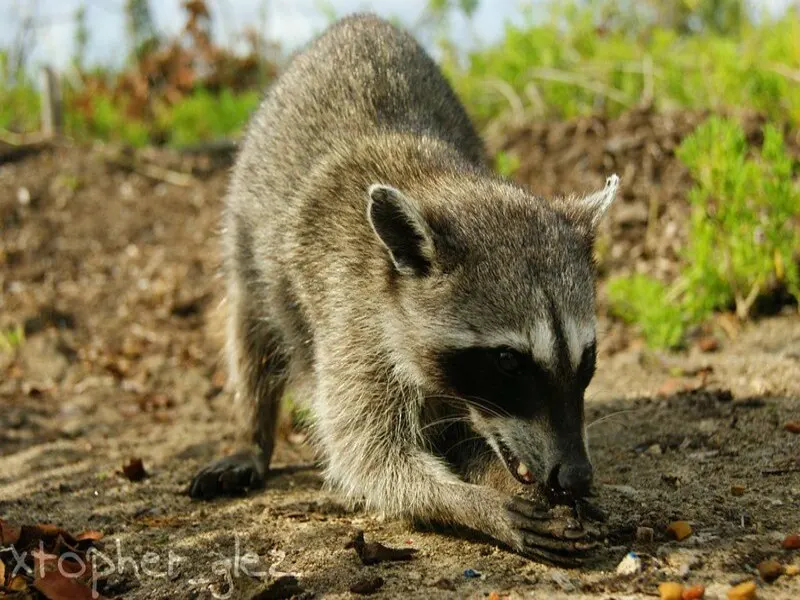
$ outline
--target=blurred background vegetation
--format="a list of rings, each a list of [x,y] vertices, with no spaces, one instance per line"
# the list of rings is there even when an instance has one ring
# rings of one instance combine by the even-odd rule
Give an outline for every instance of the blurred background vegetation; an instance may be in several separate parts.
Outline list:
[[[637,326],[652,346],[680,347],[690,331],[715,311],[732,310],[742,319],[756,314],[764,293],[779,294],[795,304],[799,296],[800,208],[796,157],[785,148],[784,133],[796,136],[800,117],[800,4],[790,5],[780,14],[769,14],[742,0],[570,0],[522,8],[497,41],[467,50],[453,38],[451,23],[455,16],[470,21],[482,0],[430,0],[414,31],[430,41],[446,72],[481,130],[490,138],[517,124],[538,120],[560,120],[587,115],[615,116],[642,107],[659,112],[681,109],[702,109],[728,115],[754,110],[766,120],[761,147],[751,148],[735,118],[712,118],[681,143],[676,153],[696,182],[687,200],[692,210],[681,274],[673,281],[660,281],[647,274],[614,277],[607,285],[611,312]],[[74,15],[74,53],[69,70],[61,74],[65,134],[79,141],[99,140],[137,147],[148,145],[183,147],[238,136],[265,87],[277,75],[287,56],[254,27],[240,33],[247,44],[244,53],[216,44],[212,35],[212,14],[205,0],[182,0],[184,26],[178,35],[166,38],[155,29],[149,0],[124,0],[128,58],[120,68],[87,64],[86,51],[91,35],[84,4]],[[40,118],[38,78],[22,33],[16,46],[0,49],[0,134],[7,136],[37,131]],[[521,157],[499,152],[496,163],[501,173],[513,177]],[[330,20],[337,16],[331,3],[317,4]]]
[[[455,12],[470,19],[481,0],[431,0],[416,26],[420,34],[433,32],[437,49],[448,74],[481,128],[499,119],[562,118],[597,112],[616,114],[641,103],[652,103],[657,109],[738,107],[756,109],[773,119],[800,122],[800,22],[797,8],[789,8],[780,16],[762,14],[742,0],[571,0],[543,5],[523,5],[499,41],[465,53],[452,38],[449,23]],[[257,102],[262,89],[276,74],[286,57],[253,26],[240,34],[249,43],[245,53],[216,45],[212,37],[212,14],[205,0],[173,0],[183,7],[185,24],[179,35],[166,39],[155,30],[149,0],[125,0],[127,60],[122,68],[86,64],[86,50],[92,34],[87,23],[85,4],[74,15],[74,53],[69,71],[63,74],[66,133],[74,138],[113,140],[139,146],[146,144],[183,145],[238,133]],[[30,48],[0,48],[0,128],[18,133],[38,128],[39,112],[34,66],[25,60]],[[337,16],[330,3],[320,2],[319,7],[331,20]]]

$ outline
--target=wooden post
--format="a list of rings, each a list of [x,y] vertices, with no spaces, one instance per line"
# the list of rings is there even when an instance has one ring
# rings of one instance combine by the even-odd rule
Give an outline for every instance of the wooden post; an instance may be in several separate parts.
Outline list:
[[[41,72],[41,122],[42,132],[45,137],[53,137],[61,134],[63,122],[63,106],[59,82],[55,72],[50,66],[44,66]]]

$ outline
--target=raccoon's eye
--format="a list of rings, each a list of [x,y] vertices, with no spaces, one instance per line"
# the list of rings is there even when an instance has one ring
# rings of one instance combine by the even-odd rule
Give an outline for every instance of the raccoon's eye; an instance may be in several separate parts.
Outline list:
[[[523,361],[519,352],[509,348],[502,348],[497,351],[496,358],[496,363],[499,370],[508,375],[517,376],[521,374],[523,369]]]

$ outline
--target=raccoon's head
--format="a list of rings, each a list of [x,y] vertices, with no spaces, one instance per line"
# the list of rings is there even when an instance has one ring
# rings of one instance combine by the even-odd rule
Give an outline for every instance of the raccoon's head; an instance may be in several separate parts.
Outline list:
[[[576,498],[587,494],[593,480],[584,427],[584,393],[595,371],[594,265],[591,251],[597,225],[616,195],[619,177],[611,176],[603,189],[583,197],[543,200],[506,181],[474,176],[439,180],[433,185],[408,186],[403,191],[380,183],[369,187],[368,219],[386,254],[387,285],[391,298],[383,317],[397,368],[421,386],[432,398],[459,403],[466,411],[474,429],[485,438],[514,477],[522,483],[538,483]]]

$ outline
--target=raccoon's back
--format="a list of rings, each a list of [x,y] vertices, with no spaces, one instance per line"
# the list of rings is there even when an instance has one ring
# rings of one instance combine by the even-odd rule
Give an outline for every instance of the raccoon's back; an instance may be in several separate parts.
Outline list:
[[[296,56],[273,85],[250,124],[233,175],[226,203],[224,245],[226,271],[254,290],[263,306],[302,305],[308,312],[345,288],[362,291],[379,285],[387,257],[366,221],[367,186],[379,181],[408,189],[423,172],[462,163],[481,169],[485,166],[483,145],[459,101],[434,62],[409,34],[372,15],[348,17],[332,26]],[[357,278],[358,285],[342,286],[341,276]]]
[[[338,148],[344,149],[355,137],[392,131],[423,134],[443,140],[459,149],[470,163],[484,163],[483,145],[458,99],[434,62],[412,36],[377,17],[370,15],[355,15],[339,21],[293,58],[286,70],[272,86],[250,126],[240,161],[247,177],[257,176],[268,181],[270,189],[284,197],[297,187],[297,179],[305,176],[323,156]]]

